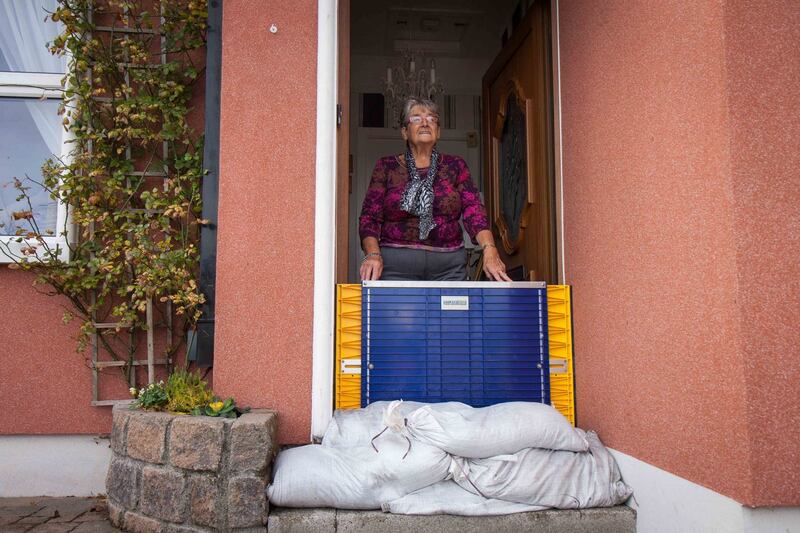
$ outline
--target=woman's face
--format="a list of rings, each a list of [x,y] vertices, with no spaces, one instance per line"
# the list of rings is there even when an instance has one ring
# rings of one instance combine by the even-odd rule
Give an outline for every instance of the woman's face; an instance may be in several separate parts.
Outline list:
[[[440,127],[438,121],[438,116],[432,114],[428,108],[420,105],[415,105],[411,110],[408,121],[404,126],[401,131],[404,140],[405,140],[415,147],[426,146],[432,146],[436,143],[440,136]]]

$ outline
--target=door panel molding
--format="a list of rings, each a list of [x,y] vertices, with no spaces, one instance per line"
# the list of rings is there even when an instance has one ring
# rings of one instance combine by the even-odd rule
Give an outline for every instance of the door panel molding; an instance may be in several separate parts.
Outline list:
[[[533,179],[535,168],[535,154],[530,140],[536,135],[534,120],[534,102],[526,96],[523,86],[517,77],[512,77],[500,97],[496,111],[496,121],[492,136],[492,170],[489,176],[492,202],[492,210],[495,216],[493,221],[497,228],[504,250],[508,254],[513,254],[523,242],[531,210],[531,206],[536,200],[536,194]],[[526,196],[518,224],[516,228],[511,228],[503,213],[500,203],[501,196],[500,161],[500,144],[507,117],[506,112],[509,98],[513,93],[518,101],[524,103],[526,141]],[[511,229],[515,229],[516,237],[512,239]]]
[[[484,171],[489,178],[486,203],[496,236],[502,244],[501,255],[509,270],[520,267],[525,276],[533,270],[539,280],[555,283],[558,279],[556,252],[554,162],[552,77],[550,31],[550,1],[538,0],[533,3],[506,45],[500,52],[483,77],[484,122],[488,127],[484,133],[484,152],[487,156]],[[517,129],[516,139],[520,140],[525,133],[525,172],[526,198],[521,202],[522,187],[514,156],[515,148],[503,150],[503,132],[508,119],[509,99],[513,95],[519,103],[515,114],[521,122],[519,111],[524,112],[525,130]],[[511,161],[512,175],[503,174],[505,161]],[[517,155],[517,164],[523,155]]]

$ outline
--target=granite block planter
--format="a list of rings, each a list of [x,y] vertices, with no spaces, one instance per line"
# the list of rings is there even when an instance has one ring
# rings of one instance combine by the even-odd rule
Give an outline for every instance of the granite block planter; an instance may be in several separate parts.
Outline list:
[[[141,532],[266,530],[268,506],[264,489],[269,480],[271,463],[277,451],[277,415],[273,411],[255,410],[236,419],[175,415],[134,410],[122,406],[114,408],[111,440],[112,456],[106,480],[110,518],[113,524],[126,531]]]

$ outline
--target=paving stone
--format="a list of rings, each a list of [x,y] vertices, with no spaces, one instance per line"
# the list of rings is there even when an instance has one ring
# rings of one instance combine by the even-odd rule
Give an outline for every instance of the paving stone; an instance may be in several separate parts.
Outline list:
[[[126,512],[124,518],[124,530],[133,533],[161,533],[163,529],[162,525],[158,520],[133,512]]]
[[[163,413],[134,412],[130,415],[127,426],[127,456],[151,463],[160,464],[164,462],[164,457],[167,428],[173,416]]]
[[[32,515],[45,508],[45,505],[37,501],[24,504],[15,502],[7,504],[7,505],[0,507],[0,516],[15,516],[20,517]]]
[[[231,478],[228,483],[228,523],[231,528],[254,527],[266,525],[266,509],[265,480],[254,476],[241,476]]]
[[[3,527],[2,532],[5,533],[12,533],[27,532],[32,528],[32,524],[11,524]]]
[[[140,509],[145,515],[179,523],[184,521],[186,513],[186,499],[185,495],[186,483],[182,473],[153,466],[143,468],[142,475],[142,487]],[[126,514],[124,527],[128,529],[127,518]]]
[[[91,511],[93,512],[88,512],[75,518],[74,522],[85,522],[107,520],[108,516],[107,512],[99,512]]]
[[[69,522],[98,505],[100,500],[89,498],[68,497],[70,498],[55,498],[43,500],[46,505],[42,512],[49,513],[52,518],[47,523],[62,522]],[[52,515],[56,512],[56,516]]]
[[[232,425],[230,441],[230,470],[237,473],[249,470],[263,474],[276,453],[277,431],[277,415],[274,411],[264,410],[258,410],[246,414],[238,418]]]
[[[45,506],[32,515],[30,516],[36,516],[45,518],[50,519],[58,518],[60,515],[59,511],[49,506]]]
[[[112,427],[110,436],[111,444],[111,448],[113,452],[122,455],[126,455],[126,436],[127,424],[132,412],[129,406],[115,406],[113,410]]]
[[[196,475],[189,478],[190,490],[190,518],[193,523],[197,525],[216,528],[218,523],[217,510],[217,505],[219,498],[216,478],[211,476]]]
[[[177,417],[172,423],[170,430],[169,446],[170,464],[185,469],[194,470],[219,471],[225,423],[224,419],[209,417]]]
[[[20,505],[20,499],[14,498],[0,498],[0,511],[5,512],[14,511],[35,512],[25,517],[5,517],[0,520],[0,532],[7,533],[13,533],[24,531],[31,531],[37,533],[64,533],[77,531],[79,533],[101,533],[118,532],[107,519],[108,513],[108,507],[104,498],[58,497],[60,498],[40,497],[27,500],[24,505]],[[25,522],[18,522],[21,518],[25,518]]]
[[[30,530],[31,533],[67,533],[74,530],[79,524],[69,522],[65,523],[54,523],[48,522],[37,526]]]
[[[47,521],[47,517],[37,516],[32,516],[24,517],[15,522],[18,524],[39,524],[43,523]]]
[[[110,464],[106,479],[106,488],[109,498],[123,507],[127,509],[134,509],[138,503],[139,487],[139,477],[140,465],[130,460],[115,455]]]
[[[6,508],[30,506],[31,505],[42,506],[40,500],[47,497],[16,496],[12,497],[8,497],[0,498],[0,510]]]
[[[21,518],[23,517],[15,515],[10,515],[6,516],[0,515],[0,527],[8,525],[16,522]]]
[[[106,521],[97,521],[95,522],[86,522],[80,523],[76,529],[75,529],[70,533],[116,533],[122,531]]]
[[[304,533],[308,532],[323,533],[332,533],[336,531],[336,511],[333,509],[302,509],[272,508],[269,515],[267,528],[270,533]]]

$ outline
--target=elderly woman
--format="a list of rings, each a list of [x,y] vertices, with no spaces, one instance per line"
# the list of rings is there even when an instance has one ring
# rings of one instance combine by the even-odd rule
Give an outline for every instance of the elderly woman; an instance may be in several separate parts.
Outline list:
[[[404,104],[401,134],[406,143],[405,154],[380,158],[375,166],[359,220],[359,230],[365,255],[360,268],[361,280],[412,280],[459,281],[467,279],[466,255],[459,218],[474,242],[483,247],[483,270],[488,279],[510,281],[498,253],[479,194],[472,182],[468,168],[463,158],[439,153],[435,147],[440,135],[438,107],[433,101],[411,98]]]

